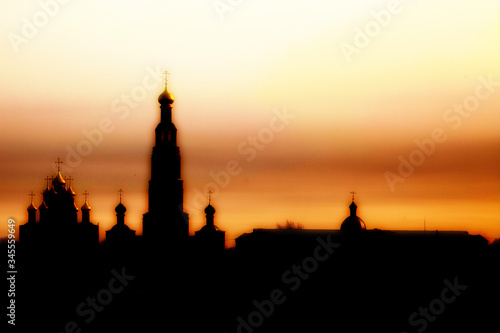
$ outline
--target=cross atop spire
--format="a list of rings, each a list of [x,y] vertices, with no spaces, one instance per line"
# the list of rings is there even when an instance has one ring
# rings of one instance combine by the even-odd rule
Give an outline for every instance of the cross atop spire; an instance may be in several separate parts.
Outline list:
[[[84,194],[85,202],[87,202],[89,194],[87,191],[84,191],[83,196]]]
[[[53,163],[57,164],[57,171],[60,172],[60,164],[63,164],[63,162],[58,156],[57,161],[56,161]]]
[[[163,73],[165,77],[165,84],[164,91],[160,94],[158,98],[158,102],[162,105],[164,104],[166,105],[170,105],[174,102],[174,98],[172,94],[168,91],[167,85],[168,81],[168,77],[170,73],[167,71],[163,72]],[[171,122],[171,115],[165,119],[163,116],[163,112],[162,115],[162,120],[169,120],[167,121]]]
[[[31,203],[33,203],[33,199],[35,195],[33,191],[32,190],[29,194]]]
[[[28,223],[36,223],[36,213],[37,209],[33,202],[33,199],[35,195],[33,191],[31,191],[29,195],[31,200],[30,199],[30,204],[27,209],[28,213]]]
[[[355,191],[351,191],[350,194],[352,194],[352,201],[354,201],[354,199],[356,192]]]
[[[71,186],[71,185],[73,178],[70,176],[66,178],[68,180],[69,184],[67,185]]]
[[[118,192],[119,193],[120,203],[122,202],[123,190],[120,188]]]
[[[48,175],[44,180],[46,181],[46,187],[48,190],[49,186],[49,181],[53,180],[52,179],[51,177],[50,179]]]
[[[209,191],[206,193],[208,193],[209,205],[211,204],[212,194],[213,192],[210,188]]]
[[[163,72],[163,73],[165,77],[165,87],[167,86],[168,80],[168,75],[171,74],[167,71]]]

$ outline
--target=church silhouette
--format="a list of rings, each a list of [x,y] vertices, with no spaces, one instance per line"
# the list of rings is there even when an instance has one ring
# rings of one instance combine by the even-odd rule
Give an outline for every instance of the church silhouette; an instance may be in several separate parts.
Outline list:
[[[85,190],[80,220],[71,178],[61,174],[59,158],[57,175],[47,178],[42,200],[37,208],[31,193],[27,222],[19,227],[19,258],[17,328],[27,332],[143,332],[147,331],[214,332],[364,332],[480,332],[498,328],[497,324],[500,275],[498,271],[500,257],[498,247],[490,246],[485,238],[462,231],[425,231],[369,229],[358,215],[353,191],[347,219],[332,224],[332,229],[303,229],[299,228],[255,229],[238,237],[235,248],[225,249],[225,233],[215,225],[215,209],[210,195],[205,209],[206,225],[189,236],[189,215],[184,211],[180,148],[177,144],[177,129],[172,120],[173,96],[166,87],[159,97],[161,119],[155,130],[148,194],[148,211],[144,214],[142,236],[126,224],[126,209],[121,189],[116,208],[116,224],[105,232],[105,242],[99,243],[99,224],[91,220],[91,203]]]

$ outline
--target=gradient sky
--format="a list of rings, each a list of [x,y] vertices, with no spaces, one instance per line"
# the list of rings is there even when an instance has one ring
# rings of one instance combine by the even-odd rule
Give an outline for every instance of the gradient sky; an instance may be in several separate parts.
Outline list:
[[[163,87],[161,71],[169,70],[169,89],[175,97],[174,116],[182,156],[186,211],[190,214],[190,233],[203,226],[207,189],[214,190],[215,223],[226,232],[227,246],[233,246],[235,237],[256,227],[272,227],[287,220],[300,222],[307,228],[338,228],[347,214],[351,191],[357,191],[358,214],[370,229],[422,229],[425,218],[427,230],[466,230],[492,240],[500,236],[500,1],[494,1],[328,1],[231,1],[179,1],[139,0],[35,1],[4,0],[0,5],[0,86],[1,132],[1,220],[15,217],[19,225],[27,221],[28,192],[36,192],[35,203],[40,205],[45,176],[54,175],[55,159],[63,159],[63,176],[73,176],[78,207],[83,204],[83,191],[90,191],[91,219],[100,224],[100,239],[115,222],[114,208],[118,202],[118,189],[123,188],[127,224],[142,234],[142,214],[147,211],[147,184],[154,129],[160,119],[157,98]],[[89,146],[85,136],[101,126],[106,132]],[[68,156],[68,150],[91,149],[79,161]],[[228,164],[237,167],[238,175],[222,176]],[[414,162],[413,170],[400,166],[402,160]]]

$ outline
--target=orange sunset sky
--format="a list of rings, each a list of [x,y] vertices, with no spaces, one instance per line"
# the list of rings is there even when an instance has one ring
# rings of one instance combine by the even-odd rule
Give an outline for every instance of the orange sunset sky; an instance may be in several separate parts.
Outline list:
[[[494,1],[265,1],[171,1],[147,0],[31,1],[5,0],[0,5],[0,43],[1,177],[0,215],[5,227],[0,234],[4,238],[9,216],[21,224],[27,221],[28,192],[35,191],[35,204],[39,206],[46,176],[55,175],[55,159],[61,157],[63,177],[72,177],[78,207],[84,203],[83,192],[90,192],[91,220],[99,223],[101,240],[114,222],[119,188],[123,188],[127,224],[142,234],[142,214],[147,211],[147,185],[155,129],[160,116],[157,98],[163,89],[163,71],[169,70],[169,89],[174,96],[173,117],[181,150],[186,210],[190,215],[190,233],[202,228],[208,189],[214,190],[215,222],[226,234],[227,246],[234,246],[234,238],[257,227],[271,228],[290,219],[309,228],[338,228],[347,214],[351,191],[357,191],[358,214],[370,229],[423,229],[425,218],[427,230],[464,230],[485,236],[490,241],[500,236],[500,1]]]

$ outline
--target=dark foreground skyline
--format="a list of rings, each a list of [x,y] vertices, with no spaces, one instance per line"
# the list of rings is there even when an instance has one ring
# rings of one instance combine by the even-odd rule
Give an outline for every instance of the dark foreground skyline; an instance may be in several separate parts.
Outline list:
[[[189,235],[189,216],[184,211],[180,150],[177,144],[177,130],[172,121],[173,97],[166,88],[159,98],[161,118],[156,128],[148,193],[150,205],[143,219],[143,235],[139,235],[125,223],[127,208],[122,202],[122,194],[115,209],[116,224],[106,232],[106,241],[99,244],[100,227],[90,218],[91,207],[87,199],[80,211],[75,204],[75,193],[59,171],[43,191],[43,202],[37,207],[32,201],[27,209],[28,219],[19,228],[19,242],[16,246],[17,270],[10,275],[15,277],[15,309],[15,327],[24,331],[57,332],[139,332],[162,328],[196,332],[272,332],[284,330],[294,332],[320,332],[327,328],[340,332],[364,331],[369,330],[391,332],[428,332],[483,331],[495,328],[498,307],[489,300],[498,298],[500,289],[497,265],[500,258],[500,244],[489,245],[487,239],[461,231],[395,231],[372,228],[359,216],[353,190],[348,216],[334,229],[303,229],[300,225],[291,223],[276,229],[255,229],[236,238],[236,248],[225,249],[225,233],[217,227],[216,210],[210,199],[204,210],[206,223],[193,237]]]
[[[487,237],[490,242],[500,236],[500,187],[498,150],[500,59],[498,16],[500,3],[488,0],[480,7],[473,1],[431,3],[410,1],[357,1],[355,5],[344,1],[290,2],[282,1],[232,4],[222,15],[213,4],[227,1],[211,0],[202,4],[154,0],[89,1],[84,5],[67,4],[51,5],[10,1],[0,4],[1,48],[0,108],[3,116],[0,153],[5,162],[0,165],[1,220],[13,217],[23,220],[28,192],[35,191],[35,204],[40,205],[44,178],[55,174],[52,162],[61,157],[64,177],[73,176],[78,208],[84,204],[83,191],[89,191],[93,216],[106,231],[115,224],[116,191],[122,187],[130,228],[142,233],[142,214],[147,211],[147,183],[154,126],[158,123],[155,99],[163,88],[162,72],[168,68],[178,102],[175,117],[182,149],[186,213],[190,213],[193,234],[205,224],[206,193],[212,186],[219,209],[218,221],[232,247],[237,236],[255,227],[270,228],[289,219],[311,228],[334,229],[347,212],[350,191],[357,191],[360,211],[370,225],[382,229],[423,230],[424,218],[428,230],[464,230]],[[222,173],[234,159],[242,170],[227,182]],[[19,44],[12,41],[14,35],[21,36]],[[2,228],[0,238],[8,235]]]

